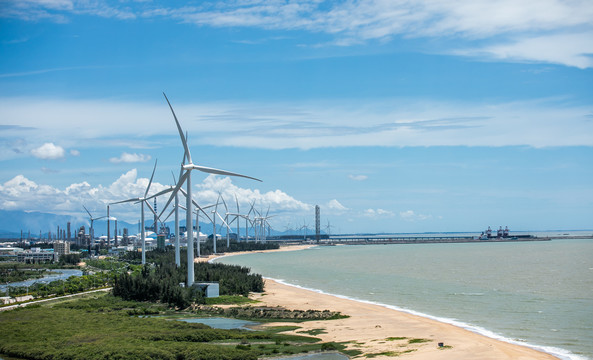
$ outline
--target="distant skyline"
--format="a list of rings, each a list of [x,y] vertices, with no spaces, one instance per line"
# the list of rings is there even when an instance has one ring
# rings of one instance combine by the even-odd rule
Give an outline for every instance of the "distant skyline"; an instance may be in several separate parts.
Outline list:
[[[334,233],[388,232],[477,231],[502,225],[519,230],[592,229],[593,221],[593,3],[586,1],[457,1],[452,3],[389,1],[231,1],[203,2],[31,0],[2,2],[0,14],[0,209],[33,211],[84,216],[83,204],[93,212],[105,212],[106,203],[142,195],[156,158],[158,162],[151,193],[164,189],[177,176],[184,151],[162,92],[166,92],[189,138],[192,155],[199,164],[262,178],[263,184],[243,179],[201,175],[193,178],[195,198],[205,206],[215,202],[219,190],[233,207],[236,193],[243,212],[254,199],[257,207],[277,215],[269,221],[278,231],[314,224],[314,205],[320,205],[323,229],[329,222]],[[131,223],[139,221],[138,205],[111,206],[111,214]]]

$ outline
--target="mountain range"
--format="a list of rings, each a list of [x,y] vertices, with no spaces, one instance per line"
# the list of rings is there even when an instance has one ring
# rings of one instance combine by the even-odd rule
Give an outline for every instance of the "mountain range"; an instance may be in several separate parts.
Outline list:
[[[22,231],[22,235],[26,238],[30,231],[30,236],[36,239],[40,237],[47,238],[49,231],[53,235],[57,233],[58,225],[60,229],[67,229],[67,223],[71,222],[71,231],[73,235],[81,226],[85,225],[85,232],[88,232],[89,222],[88,218],[65,215],[59,215],[47,213],[6,210],[0,210],[0,238],[7,239],[19,239]],[[118,234],[122,234],[123,228],[128,228],[129,234],[134,234],[139,232],[138,223],[130,223],[123,221],[117,220]],[[103,219],[94,221],[94,228],[95,236],[98,237],[107,234],[107,221]],[[212,231],[212,224],[207,222],[200,222],[201,233],[210,234]],[[289,232],[282,232],[272,229],[271,234],[273,236],[286,234]],[[224,229],[217,223],[217,233],[222,234],[226,233]],[[174,221],[165,223],[174,232]],[[152,226],[152,218],[145,222],[146,226]],[[114,222],[111,222],[111,236],[113,236],[114,226]],[[180,222],[180,226],[185,226],[185,216]],[[231,225],[231,232],[236,232],[236,226]],[[250,236],[254,232],[250,229]],[[240,230],[244,232],[243,225]],[[308,233],[313,233],[310,229]]]

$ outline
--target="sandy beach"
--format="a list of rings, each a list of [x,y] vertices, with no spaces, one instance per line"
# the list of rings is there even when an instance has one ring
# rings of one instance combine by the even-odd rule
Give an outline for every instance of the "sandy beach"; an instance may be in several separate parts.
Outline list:
[[[332,341],[348,343],[348,349],[356,349],[364,354],[354,358],[362,358],[371,354],[388,354],[375,357],[383,359],[402,357],[417,360],[448,359],[462,360],[466,359],[497,360],[512,359],[516,360],[541,359],[558,359],[553,356],[530,348],[512,344],[486,337],[452,325],[380,306],[341,298],[311,291],[279,283],[266,278],[265,293],[251,296],[267,306],[279,306],[289,309],[338,311],[350,318],[336,320],[303,322],[295,333],[317,329],[323,329],[322,333],[314,335],[326,342]],[[286,247],[274,251],[300,250],[308,246]],[[273,323],[266,326],[276,326],[281,323]],[[444,347],[439,347],[438,343],[443,343]]]

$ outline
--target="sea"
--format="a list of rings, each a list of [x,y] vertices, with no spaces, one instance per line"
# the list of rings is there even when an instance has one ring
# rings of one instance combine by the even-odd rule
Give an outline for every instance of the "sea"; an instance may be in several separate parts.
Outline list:
[[[593,360],[593,237],[586,239],[553,239],[549,241],[519,241],[499,243],[413,244],[320,246],[299,251],[259,253],[222,257],[215,261],[250,267],[254,272],[286,284],[346,298],[375,304],[452,324],[486,336],[537,349],[567,360]]]

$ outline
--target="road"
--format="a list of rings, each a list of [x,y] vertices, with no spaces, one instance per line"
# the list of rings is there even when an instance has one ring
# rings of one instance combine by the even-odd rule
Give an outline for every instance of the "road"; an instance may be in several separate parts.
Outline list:
[[[0,311],[12,310],[18,307],[25,307],[29,305],[34,304],[50,301],[68,298],[96,292],[104,292],[109,291],[113,288],[110,287],[106,288],[88,291],[79,293],[44,299],[32,301],[24,303],[18,304],[2,307],[0,307]]]

